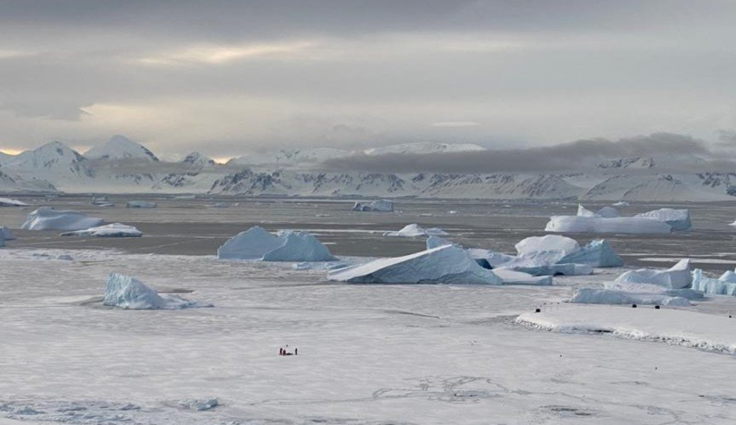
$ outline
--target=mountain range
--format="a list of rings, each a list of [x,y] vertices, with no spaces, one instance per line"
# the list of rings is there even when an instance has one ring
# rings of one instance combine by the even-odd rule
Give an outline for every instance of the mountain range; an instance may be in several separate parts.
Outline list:
[[[82,155],[60,142],[52,142],[17,155],[0,154],[0,192],[133,193],[195,193],[219,195],[356,197],[404,197],[462,199],[504,199],[674,201],[713,201],[736,200],[736,173],[712,172],[668,172],[671,164],[685,161],[701,163],[699,158],[685,158],[668,155],[614,158],[593,164],[581,164],[580,168],[562,173],[400,173],[342,172],[326,171],[320,168],[323,161],[355,155],[385,155],[485,151],[483,147],[471,144],[417,143],[386,146],[359,152],[329,148],[286,149],[240,156],[222,165],[196,151],[175,162],[163,161],[147,148],[122,136],[114,136],[107,143],[91,148]]]

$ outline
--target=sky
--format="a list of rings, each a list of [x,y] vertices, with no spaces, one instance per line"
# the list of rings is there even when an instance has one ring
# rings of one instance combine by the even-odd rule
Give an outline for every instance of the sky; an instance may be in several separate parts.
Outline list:
[[[82,151],[119,133],[146,145],[159,155],[197,150],[220,159],[252,151],[291,147],[331,147],[353,149],[397,143],[424,141],[479,144],[492,149],[534,149],[582,139],[617,139],[655,133],[675,133],[717,144],[734,143],[736,127],[736,1],[726,0],[289,0],[127,1],[110,0],[4,0],[0,2],[0,151],[15,152],[58,139]]]

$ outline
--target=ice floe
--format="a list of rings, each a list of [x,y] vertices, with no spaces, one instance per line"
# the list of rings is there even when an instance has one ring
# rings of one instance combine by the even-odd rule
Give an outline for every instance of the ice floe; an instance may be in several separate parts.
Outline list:
[[[386,232],[382,235],[392,237],[412,237],[437,236],[442,236],[448,234],[441,229],[437,228],[431,228],[425,229],[416,224],[410,224],[398,231]]]
[[[126,309],[139,310],[166,309],[178,309],[200,307],[212,307],[212,305],[194,302],[169,294],[161,295],[138,280],[132,277],[116,273],[111,273],[107,281],[104,297],[103,304],[107,306],[112,306]]]
[[[665,270],[647,269],[643,269],[631,270],[624,273],[617,278],[615,282],[640,283],[652,284],[665,287],[671,289],[680,289],[690,287],[693,279],[688,259],[683,259],[669,269]]]
[[[275,236],[260,227],[256,226],[231,238],[219,248],[217,253],[219,259],[255,260],[272,261],[303,262],[333,261],[336,259],[320,241],[312,235],[306,232],[282,231]]]
[[[388,200],[377,200],[370,202],[356,202],[352,209],[353,211],[368,212],[394,212],[394,205],[392,201]]]
[[[691,222],[691,216],[689,210],[683,209],[662,208],[657,210],[647,212],[635,215],[634,217],[652,219],[666,223],[675,230],[688,230],[692,227]]]
[[[104,225],[81,230],[61,233],[61,236],[71,236],[94,237],[141,237],[143,233],[135,227],[118,223],[114,223],[112,224]]]
[[[379,259],[366,264],[349,267],[333,271],[328,274],[328,280],[355,283],[433,283],[456,284],[480,284],[499,285],[503,284],[503,280],[493,272],[482,267],[461,248],[453,245],[446,245],[402,257]]]
[[[49,207],[42,207],[28,214],[26,221],[22,224],[22,229],[27,230],[53,230],[70,231],[81,230],[101,225],[103,221],[102,219],[89,217],[87,215],[74,211],[55,210]]]
[[[130,201],[126,203],[126,208],[157,208],[157,203],[152,201],[136,200],[132,201]]]

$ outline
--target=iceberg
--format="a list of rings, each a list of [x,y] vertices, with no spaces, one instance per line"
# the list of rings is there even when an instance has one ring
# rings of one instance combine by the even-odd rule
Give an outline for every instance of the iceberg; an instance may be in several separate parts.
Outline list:
[[[0,247],[5,247],[5,240],[2,234],[0,232]]]
[[[736,283],[736,274],[732,271],[726,271],[717,279],[724,282]],[[8,240],[7,236],[5,240]]]
[[[596,214],[601,217],[606,218],[614,218],[619,217],[619,213],[616,209],[612,207],[607,206],[602,208],[596,213]]]
[[[581,217],[600,217],[597,214],[587,209],[581,204],[579,204],[576,216]]]
[[[435,228],[424,229],[416,224],[410,224],[398,231],[389,232],[383,233],[383,236],[396,237],[412,237],[435,236],[442,236],[448,234],[442,230],[443,229]]]
[[[578,250],[568,254],[557,262],[563,264],[567,263],[584,264],[594,267],[621,267],[625,264],[619,255],[615,252],[608,241],[604,240],[593,240],[585,246]]]
[[[643,269],[628,271],[619,276],[615,281],[629,283],[641,283],[658,285],[671,289],[681,289],[689,287],[693,281],[693,276],[690,269],[689,259],[683,259],[669,269],[665,270]]]
[[[467,250],[468,254],[482,267],[488,269],[493,269],[514,261],[517,257],[489,250],[477,248],[472,248]]]
[[[524,257],[528,257],[532,255],[539,256],[539,252],[551,252],[563,257],[567,254],[575,252],[581,249],[577,241],[568,237],[557,235],[548,235],[541,237],[529,237],[524,239],[515,245],[518,255]]]
[[[61,233],[62,236],[110,237],[141,237],[142,233],[137,228],[119,223],[111,224],[74,231]]]
[[[625,201],[620,201],[613,204],[611,205],[614,207],[618,207],[629,206],[630,204],[629,202]]]
[[[564,263],[566,264],[549,264],[517,261],[517,262],[510,263],[504,267],[506,267],[536,276],[542,276],[546,275],[553,276],[558,276],[560,275],[569,276],[592,275],[594,271],[592,266],[584,264]]]
[[[472,284],[500,285],[504,282],[493,272],[481,267],[461,248],[451,245],[447,245],[405,256],[394,258],[379,259],[366,264],[354,266],[332,271],[328,275],[328,280],[352,283],[380,283],[384,284],[401,283],[413,283]]]
[[[438,247],[448,245],[457,245],[438,236],[432,235],[430,235],[427,240],[426,243],[426,248],[429,249],[437,248]]]
[[[101,225],[104,220],[97,218],[91,218],[84,214],[74,211],[55,210],[49,207],[42,207],[28,214],[28,216],[21,228],[25,230],[32,230],[36,231],[45,230],[53,230],[70,231],[81,230]]]
[[[212,307],[212,304],[203,304],[186,300],[177,296],[171,295],[160,295],[155,291],[148,287],[138,280],[132,277],[116,273],[111,273],[107,281],[103,303],[104,305],[136,310],[171,309],[178,309],[198,307]]]
[[[552,216],[544,229],[548,232],[587,233],[609,233],[632,234],[662,234],[671,232],[671,226],[664,222],[649,218],[631,217],[606,218],[602,217],[568,216]]]
[[[549,286],[553,284],[553,279],[552,275],[534,275],[508,268],[502,267],[493,269],[493,273],[502,279],[503,285],[524,285],[545,286]]]
[[[635,293],[615,290],[605,289],[581,288],[576,291],[570,301],[571,303],[592,304],[628,304],[651,305],[686,306],[692,305],[686,298],[680,297],[672,297],[664,294],[648,293]]]
[[[0,197],[0,207],[20,207],[29,206],[29,204],[13,199],[8,198]]]
[[[126,203],[126,208],[157,208],[157,203],[152,201],[134,200],[135,201],[130,201]]]
[[[356,202],[353,207],[351,211],[370,212],[394,212],[394,207],[393,202],[388,200],[376,200],[378,201],[366,202]]]
[[[725,295],[736,296],[736,283],[734,282],[718,279],[706,277],[701,269],[695,269],[692,274],[692,289],[706,294],[717,295]]]
[[[691,222],[691,218],[689,210],[685,209],[679,209],[664,208],[635,215],[634,217],[651,219],[663,222],[669,225],[675,230],[688,230],[692,227]]]
[[[0,229],[0,235],[3,239],[7,241],[10,240],[14,240],[16,239],[14,235],[10,229],[6,226],[1,226]]]
[[[333,261],[337,260],[320,241],[312,235],[306,232],[281,231],[275,236],[260,227],[256,226],[231,238],[219,248],[217,253],[219,259],[306,262]]]

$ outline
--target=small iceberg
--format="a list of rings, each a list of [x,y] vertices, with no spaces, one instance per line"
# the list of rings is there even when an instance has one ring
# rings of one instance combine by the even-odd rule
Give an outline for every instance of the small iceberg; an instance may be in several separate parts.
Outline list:
[[[608,218],[597,216],[590,217],[586,216],[552,216],[544,229],[548,232],[571,233],[608,233],[631,234],[662,234],[671,233],[672,227],[664,222],[649,218],[631,217],[626,217]]]
[[[499,285],[504,283],[495,273],[480,266],[463,249],[453,245],[447,245],[405,256],[394,258],[379,259],[366,264],[349,267],[333,271],[328,274],[328,279],[332,281],[339,281],[351,283],[367,283],[389,284],[398,283],[443,284],[476,284]]]
[[[10,229],[6,226],[1,226],[0,229],[0,236],[6,241],[13,240],[17,239],[16,238]]]
[[[103,305],[135,310],[176,309],[207,307],[212,307],[212,304],[203,304],[186,300],[177,296],[167,294],[161,295],[138,280],[132,277],[116,273],[111,273],[107,281],[103,303]]]
[[[89,204],[101,207],[113,207],[115,204],[112,202],[110,202],[107,196],[102,196],[98,197],[93,197]]]
[[[691,304],[689,300],[683,297],[672,297],[664,294],[648,293],[635,293],[615,290],[605,289],[581,288],[576,291],[570,301],[571,303],[590,304],[608,304],[612,305],[623,304],[652,305],[681,306],[690,306]]]
[[[659,285],[671,289],[681,289],[690,287],[693,280],[693,276],[690,269],[689,259],[683,259],[668,270],[642,269],[627,271],[618,277],[614,282],[627,283],[635,283]]]
[[[130,201],[126,203],[126,208],[157,208],[157,203],[152,201],[136,200],[132,201]]]
[[[394,205],[392,201],[386,200],[377,200],[370,202],[356,202],[353,207],[351,211],[368,212],[394,212]]]
[[[630,206],[630,203],[626,201],[620,201],[613,204],[611,205],[614,207],[619,207]]]
[[[647,212],[635,215],[636,218],[642,218],[651,219],[663,222],[669,225],[675,230],[688,230],[692,228],[690,210],[682,209],[662,208],[662,209]]]
[[[448,234],[441,229],[437,228],[433,228],[425,229],[416,224],[410,224],[398,231],[387,232],[383,234],[383,236],[396,237],[413,237],[436,236],[443,236]]]
[[[717,295],[723,295],[736,296],[736,284],[733,272],[727,272],[718,279],[706,277],[701,269],[695,269],[692,274],[692,289],[706,294]]]
[[[282,231],[275,236],[260,227],[256,226],[231,238],[219,248],[217,254],[219,259],[252,260],[296,262],[309,262],[332,261],[337,260],[320,241],[312,235],[306,232]]]
[[[115,223],[106,225],[94,227],[87,229],[61,233],[61,236],[99,237],[141,237],[142,233],[137,228],[119,223]]]
[[[0,207],[22,207],[29,206],[29,204],[13,199],[8,198],[0,197]]]
[[[493,269],[493,273],[502,279],[504,285],[521,285],[544,286],[549,286],[553,284],[553,279],[552,275],[534,275],[520,271],[503,267]]]
[[[25,230],[32,230],[36,231],[47,230],[71,231],[87,229],[93,227],[99,226],[103,223],[103,219],[88,217],[87,215],[74,211],[55,210],[49,207],[42,207],[30,213],[21,228]]]

